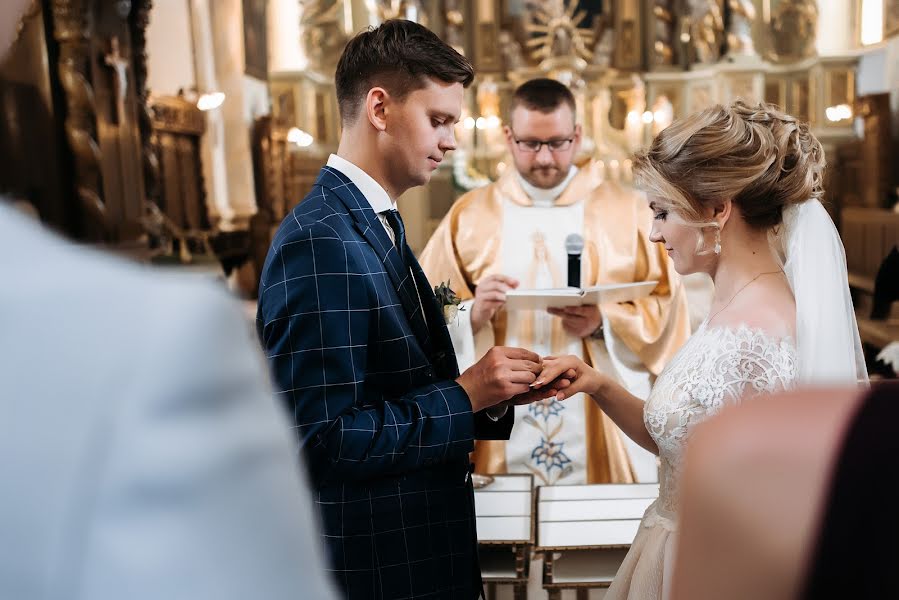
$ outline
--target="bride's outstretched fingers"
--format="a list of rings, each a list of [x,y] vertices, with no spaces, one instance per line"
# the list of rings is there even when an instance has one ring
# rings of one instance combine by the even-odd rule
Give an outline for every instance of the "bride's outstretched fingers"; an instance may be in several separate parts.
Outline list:
[[[529,404],[548,398],[556,397],[558,393],[571,385],[571,379],[566,376],[561,377],[538,389],[535,388],[528,392],[513,397],[505,403],[512,406]]]
[[[565,378],[571,381],[570,385],[556,391],[555,396],[557,400],[563,400],[576,394],[582,392],[590,394],[594,393],[597,386],[598,372],[585,363],[581,358],[573,355],[558,357],[544,357],[543,362],[543,369],[532,386],[537,390],[564,374]]]
[[[575,379],[579,377],[583,367],[588,367],[579,357],[572,355],[559,357],[549,356],[543,358],[543,369],[531,387],[539,389],[558,378],[564,374],[569,375],[568,379]]]

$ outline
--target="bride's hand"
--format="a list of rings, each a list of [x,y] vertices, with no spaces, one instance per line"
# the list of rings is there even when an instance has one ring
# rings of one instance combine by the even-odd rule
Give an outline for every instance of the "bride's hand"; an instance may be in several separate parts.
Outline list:
[[[555,394],[556,400],[562,400],[575,394],[583,392],[594,396],[599,387],[601,375],[577,356],[569,355],[558,357],[549,356],[543,358],[543,369],[532,387],[537,390],[563,375],[572,383],[563,389],[557,389]]]
[[[545,382],[538,388],[534,387],[528,392],[513,397],[505,403],[508,406],[513,406],[524,405],[554,397],[563,389],[567,388],[575,375],[573,371],[570,371],[550,382]]]

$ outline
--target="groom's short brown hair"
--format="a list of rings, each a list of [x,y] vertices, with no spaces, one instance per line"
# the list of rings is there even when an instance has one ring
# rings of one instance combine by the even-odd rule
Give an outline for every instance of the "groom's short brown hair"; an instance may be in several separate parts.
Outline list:
[[[370,89],[377,86],[382,87],[392,96],[400,100],[413,91],[425,87],[427,78],[435,78],[446,83],[460,83],[466,88],[474,79],[474,70],[470,61],[444,42],[435,34],[423,26],[411,21],[395,19],[386,21],[378,27],[359,33],[348,42],[338,62],[335,77],[337,98],[341,117],[345,125],[352,124],[358,115],[360,105]]]

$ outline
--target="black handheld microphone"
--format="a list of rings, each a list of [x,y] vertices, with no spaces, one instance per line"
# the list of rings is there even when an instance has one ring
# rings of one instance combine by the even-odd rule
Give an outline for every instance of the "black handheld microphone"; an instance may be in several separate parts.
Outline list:
[[[582,236],[578,234],[569,234],[565,240],[565,246],[568,257],[568,286],[579,288],[581,285],[581,256],[584,245],[584,241]]]

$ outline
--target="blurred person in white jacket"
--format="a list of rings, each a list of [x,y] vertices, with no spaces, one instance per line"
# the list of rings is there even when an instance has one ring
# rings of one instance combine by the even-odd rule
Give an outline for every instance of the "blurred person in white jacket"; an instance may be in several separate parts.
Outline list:
[[[273,397],[250,327],[233,301],[213,284],[174,274],[160,274],[66,243],[0,199],[0,482],[0,598],[31,599],[285,599],[334,597],[319,550],[310,499],[297,466],[285,417]],[[4,0],[0,5],[0,59],[6,54],[29,0]]]

